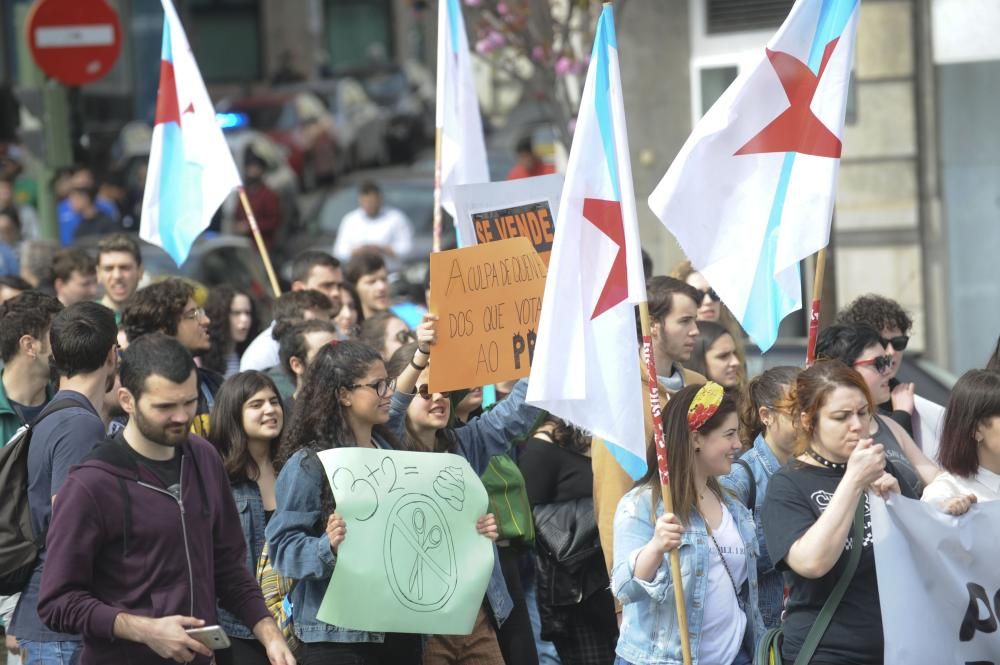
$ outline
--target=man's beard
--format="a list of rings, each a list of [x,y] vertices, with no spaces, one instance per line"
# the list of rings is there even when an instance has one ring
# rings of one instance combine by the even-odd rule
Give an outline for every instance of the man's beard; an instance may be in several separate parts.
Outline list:
[[[136,409],[135,413],[131,416],[135,421],[137,427],[142,435],[148,440],[159,445],[167,447],[177,447],[187,440],[188,431],[190,430],[190,422],[182,429],[178,428],[175,432],[168,431],[166,427],[157,425],[150,420],[146,418],[140,409]]]

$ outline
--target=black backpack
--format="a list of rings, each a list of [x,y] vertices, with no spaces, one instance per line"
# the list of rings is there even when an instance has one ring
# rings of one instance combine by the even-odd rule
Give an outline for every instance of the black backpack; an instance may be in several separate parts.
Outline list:
[[[34,568],[38,553],[39,545],[33,530],[27,492],[28,486],[28,472],[27,468],[28,452],[33,429],[45,417],[60,410],[81,405],[76,400],[62,399],[47,405],[32,423],[22,426],[0,451],[0,486],[4,491],[4,500],[0,502],[0,596],[16,594],[24,589]]]

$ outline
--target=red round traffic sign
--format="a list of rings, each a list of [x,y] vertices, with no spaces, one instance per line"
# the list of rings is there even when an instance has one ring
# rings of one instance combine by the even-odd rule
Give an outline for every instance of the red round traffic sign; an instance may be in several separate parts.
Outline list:
[[[38,0],[31,8],[26,23],[27,36],[30,50],[35,61],[46,75],[68,85],[82,85],[96,81],[108,73],[116,61],[121,51],[121,27],[117,12],[103,0]]]

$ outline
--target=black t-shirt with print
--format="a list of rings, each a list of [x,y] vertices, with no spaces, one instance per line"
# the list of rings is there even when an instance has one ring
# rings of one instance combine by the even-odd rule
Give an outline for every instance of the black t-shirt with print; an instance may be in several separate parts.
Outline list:
[[[761,514],[766,542],[776,569],[782,572],[789,591],[783,628],[783,656],[789,663],[796,657],[809,631],[847,564],[854,537],[849,535],[842,554],[832,569],[820,579],[804,578],[790,569],[784,560],[793,544],[816,522],[825,509],[845,472],[794,461],[771,476]],[[870,510],[866,496],[863,551],[857,569],[814,656],[814,661],[853,665],[880,665],[883,661],[883,632],[872,539]],[[904,497],[914,498],[910,489],[900,482]],[[887,463],[887,470],[899,479],[898,471]]]

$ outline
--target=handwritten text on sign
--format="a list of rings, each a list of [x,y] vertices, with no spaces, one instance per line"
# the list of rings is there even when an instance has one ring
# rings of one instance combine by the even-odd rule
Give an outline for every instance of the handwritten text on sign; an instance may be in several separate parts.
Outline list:
[[[431,357],[430,388],[434,391],[450,391],[516,379],[529,375],[547,269],[527,237],[517,237],[431,255],[431,310],[438,315],[438,342]]]

